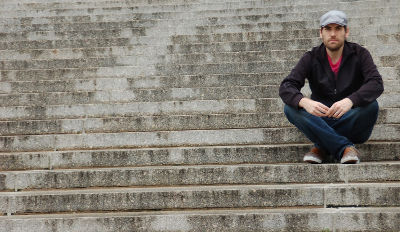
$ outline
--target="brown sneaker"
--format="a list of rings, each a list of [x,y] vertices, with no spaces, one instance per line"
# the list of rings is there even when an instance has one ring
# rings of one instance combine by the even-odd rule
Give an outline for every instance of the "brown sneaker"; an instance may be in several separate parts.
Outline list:
[[[360,162],[359,155],[360,157],[360,152],[353,146],[349,146],[351,147],[346,147],[344,151],[340,162],[343,164],[357,164]]]
[[[321,150],[315,147],[311,147],[313,148],[309,151],[311,152],[306,153],[303,159],[303,161],[308,163],[315,164],[321,164],[322,162],[322,160],[323,154]]]

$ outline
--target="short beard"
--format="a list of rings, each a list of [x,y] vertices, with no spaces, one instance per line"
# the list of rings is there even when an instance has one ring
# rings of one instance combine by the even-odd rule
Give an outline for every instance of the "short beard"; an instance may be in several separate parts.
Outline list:
[[[326,47],[329,51],[334,52],[339,51],[343,46],[332,48],[330,48],[326,46]]]
[[[328,47],[325,43],[325,47],[330,51],[333,52],[339,51],[343,46],[344,48],[344,44],[346,40],[344,40],[343,44],[341,46],[335,47],[334,48]]]

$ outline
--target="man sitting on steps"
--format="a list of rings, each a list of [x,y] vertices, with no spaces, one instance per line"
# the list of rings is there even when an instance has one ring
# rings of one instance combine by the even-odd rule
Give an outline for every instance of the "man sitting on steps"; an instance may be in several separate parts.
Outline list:
[[[304,161],[310,163],[321,163],[327,155],[331,155],[342,163],[360,163],[360,154],[353,144],[366,142],[371,135],[373,127],[377,120],[379,107],[376,100],[383,91],[383,81],[369,52],[358,44],[345,41],[349,34],[345,12],[334,10],[326,13],[320,19],[320,36],[322,44],[305,53],[298,63],[287,77],[282,81],[279,91],[280,96],[285,104],[284,111],[289,121],[301,131],[314,143],[314,147],[304,157]],[[312,94],[310,98],[304,97],[300,91],[304,84],[307,77]]]

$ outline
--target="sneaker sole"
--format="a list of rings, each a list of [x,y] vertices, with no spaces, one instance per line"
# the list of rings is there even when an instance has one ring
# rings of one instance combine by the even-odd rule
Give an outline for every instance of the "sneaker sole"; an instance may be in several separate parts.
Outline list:
[[[356,157],[350,157],[344,160],[342,158],[341,163],[342,164],[356,164],[360,163],[360,160]]]
[[[319,159],[311,156],[305,156],[303,160],[305,162],[313,164],[321,164],[322,162],[323,161]]]

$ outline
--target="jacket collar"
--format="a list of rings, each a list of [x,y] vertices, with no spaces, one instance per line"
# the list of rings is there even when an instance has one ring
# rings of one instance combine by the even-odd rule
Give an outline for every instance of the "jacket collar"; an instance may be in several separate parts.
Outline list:
[[[342,64],[346,59],[346,58],[350,56],[351,54],[355,52],[352,47],[351,47],[349,42],[345,41],[344,44],[343,52],[342,57]],[[322,43],[321,43],[319,51],[320,55],[319,57],[323,60],[320,61],[326,61],[327,59],[327,54],[325,45]]]
[[[329,62],[327,58],[327,54],[325,45],[322,43],[319,48],[319,55],[318,57],[320,62],[324,68],[325,72],[331,77],[330,80],[334,80],[336,79],[335,75],[331,69]],[[351,54],[355,52],[351,46],[351,45],[349,42],[345,41],[343,50],[342,59],[340,66],[341,66],[345,63],[347,59]]]

